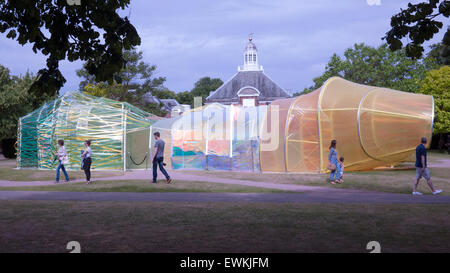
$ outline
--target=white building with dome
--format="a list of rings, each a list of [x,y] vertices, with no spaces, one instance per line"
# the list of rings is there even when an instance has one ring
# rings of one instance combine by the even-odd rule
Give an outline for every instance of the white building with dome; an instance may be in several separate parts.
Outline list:
[[[258,58],[258,51],[256,46],[253,42],[253,38],[250,34],[249,40],[244,50],[244,63],[242,66],[238,66],[238,72],[216,90],[211,92],[209,96],[206,99],[205,104],[218,103],[228,105],[235,104],[233,105],[253,106],[265,104],[269,104],[276,99],[291,97],[288,93],[271,80],[268,76],[264,74],[262,65],[259,65]]]

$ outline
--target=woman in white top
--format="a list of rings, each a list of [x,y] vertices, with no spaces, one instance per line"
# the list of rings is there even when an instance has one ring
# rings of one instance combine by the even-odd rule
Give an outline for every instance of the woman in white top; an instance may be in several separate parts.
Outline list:
[[[90,147],[91,142],[89,140],[84,141],[85,149],[81,156],[82,156],[83,160],[83,169],[85,173],[86,177],[86,184],[90,184],[91,183],[90,178],[91,178],[90,167],[92,162],[91,159],[92,151]]]
[[[59,161],[59,163],[56,169],[56,183],[59,183],[60,175],[60,168],[63,172],[67,183],[68,181],[69,183],[69,178],[64,166],[64,165],[69,163],[67,154],[66,150],[64,146],[64,141],[62,140],[58,140],[58,143],[59,147],[58,152],[56,156]]]

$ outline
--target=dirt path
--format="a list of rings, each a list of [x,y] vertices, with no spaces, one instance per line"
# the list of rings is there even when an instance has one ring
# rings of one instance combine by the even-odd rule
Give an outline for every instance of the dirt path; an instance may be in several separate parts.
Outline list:
[[[441,159],[436,163],[427,164],[429,165],[429,167],[444,168],[450,168],[450,159]]]

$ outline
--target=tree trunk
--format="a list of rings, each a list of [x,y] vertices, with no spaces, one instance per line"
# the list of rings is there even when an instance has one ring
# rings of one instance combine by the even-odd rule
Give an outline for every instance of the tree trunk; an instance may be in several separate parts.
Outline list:
[[[438,148],[440,152],[444,152],[443,151],[445,144],[445,140],[444,138],[445,134],[441,133],[439,135],[439,139]]]

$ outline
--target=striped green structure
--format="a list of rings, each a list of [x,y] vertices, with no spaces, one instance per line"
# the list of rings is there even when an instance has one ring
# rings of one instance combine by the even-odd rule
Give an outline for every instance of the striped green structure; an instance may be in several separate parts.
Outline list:
[[[25,116],[20,118],[18,127],[17,162],[19,168],[27,168],[52,169],[56,167],[58,162],[53,161],[58,148],[57,141],[60,139],[64,140],[69,159],[69,164],[64,166],[69,169],[79,169],[81,164],[81,152],[84,148],[83,141],[91,140],[93,169],[122,169],[145,168],[148,159],[146,147],[149,147],[150,126],[155,122],[152,115],[128,103],[88,95],[79,91],[67,92],[67,93],[55,100],[47,103]],[[130,157],[135,158],[134,163],[144,162],[138,165],[134,164]]]

